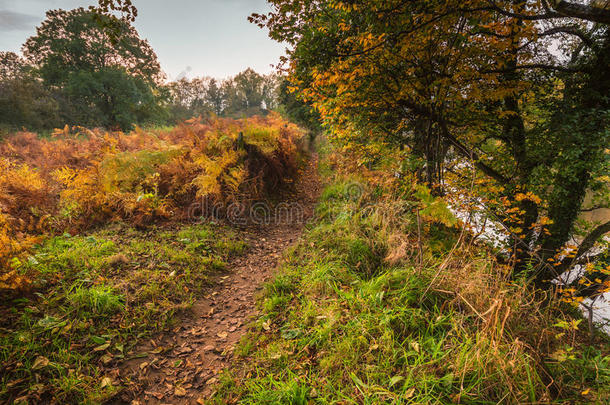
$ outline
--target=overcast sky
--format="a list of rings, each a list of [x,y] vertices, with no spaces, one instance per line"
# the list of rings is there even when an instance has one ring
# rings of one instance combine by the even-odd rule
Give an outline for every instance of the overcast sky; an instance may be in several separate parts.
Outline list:
[[[139,12],[135,25],[142,37],[148,39],[158,56],[162,66],[170,80],[185,74],[189,77],[205,75],[221,78],[233,75],[249,67],[261,73],[267,73],[273,70],[270,65],[278,63],[280,57],[284,52],[284,46],[269,39],[265,31],[247,21],[247,16],[254,12],[264,12],[269,10],[265,0],[132,0]],[[0,0],[0,50],[17,52],[28,37],[35,33],[35,28],[44,18],[45,12],[49,9],[58,8],[69,9],[96,4],[96,0]]]

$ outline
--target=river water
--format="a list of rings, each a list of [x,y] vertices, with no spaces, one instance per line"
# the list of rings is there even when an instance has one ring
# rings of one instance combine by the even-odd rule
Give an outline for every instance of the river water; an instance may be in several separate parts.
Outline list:
[[[465,222],[468,221],[473,227],[473,232],[479,235],[479,239],[497,248],[505,248],[508,241],[508,235],[501,225],[494,221],[491,221],[485,211],[484,205],[480,203],[481,209],[480,213],[467,212],[456,207],[450,207],[453,213],[461,220]],[[593,303],[593,321],[607,333],[610,334],[610,291],[596,299]],[[610,220],[610,209],[605,209],[596,210],[582,215],[581,219],[594,223],[602,223]],[[561,279],[568,282],[578,276],[581,270],[577,268],[571,274],[563,275],[556,282],[561,283]],[[581,309],[585,317],[588,317],[588,311],[584,306],[591,307],[592,300],[585,300]]]

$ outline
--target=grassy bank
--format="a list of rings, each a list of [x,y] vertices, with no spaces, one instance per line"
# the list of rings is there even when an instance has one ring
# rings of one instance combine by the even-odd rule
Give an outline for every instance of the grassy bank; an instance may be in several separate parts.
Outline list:
[[[223,271],[227,259],[242,252],[245,247],[232,231],[219,226],[205,225],[185,225],[138,230],[122,223],[116,223],[84,237],[65,235],[48,240],[29,257],[27,266],[38,274],[36,293],[4,302],[0,308],[0,360],[3,366],[0,379],[0,402],[17,403],[99,403],[116,392],[116,367],[123,361],[139,354],[133,350],[137,344],[171,325],[177,315],[187,309],[210,283],[210,277]]]
[[[452,218],[440,202],[420,188],[398,187],[382,187],[383,181],[338,174],[326,167],[322,177],[330,179],[319,203],[316,221],[301,242],[288,254],[276,277],[267,286],[260,305],[262,313],[249,336],[243,340],[234,366],[225,376],[213,402],[253,404],[311,404],[452,403],[475,404],[517,403],[606,403],[610,398],[610,352],[607,337],[597,334],[591,346],[585,325],[571,307],[558,303],[543,305],[541,298],[527,287],[506,277],[506,268],[497,262],[491,249],[479,243]]]

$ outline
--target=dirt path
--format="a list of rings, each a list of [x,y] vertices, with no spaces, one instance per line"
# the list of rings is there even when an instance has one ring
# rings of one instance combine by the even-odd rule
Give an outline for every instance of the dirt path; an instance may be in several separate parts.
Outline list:
[[[246,254],[231,261],[228,272],[217,280],[219,284],[210,290],[204,298],[195,303],[192,310],[179,326],[171,332],[140,348],[138,352],[149,353],[147,357],[130,361],[121,372],[122,380],[129,387],[112,403],[121,404],[200,404],[212,394],[220,372],[230,364],[235,346],[246,332],[248,324],[256,313],[255,299],[264,282],[270,278],[280,259],[284,250],[295,243],[301,235],[305,221],[312,217],[319,190],[317,171],[317,161],[314,157],[310,162],[297,187],[297,193],[287,202],[303,206],[304,220],[287,222],[243,230],[241,238],[248,243],[249,248]]]

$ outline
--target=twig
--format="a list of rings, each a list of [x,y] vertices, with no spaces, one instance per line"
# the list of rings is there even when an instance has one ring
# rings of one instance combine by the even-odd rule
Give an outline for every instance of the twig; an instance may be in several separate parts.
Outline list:
[[[422,270],[423,266],[423,250],[421,234],[421,218],[419,212],[419,210],[416,211],[417,218],[418,240],[418,275],[421,275]]]

